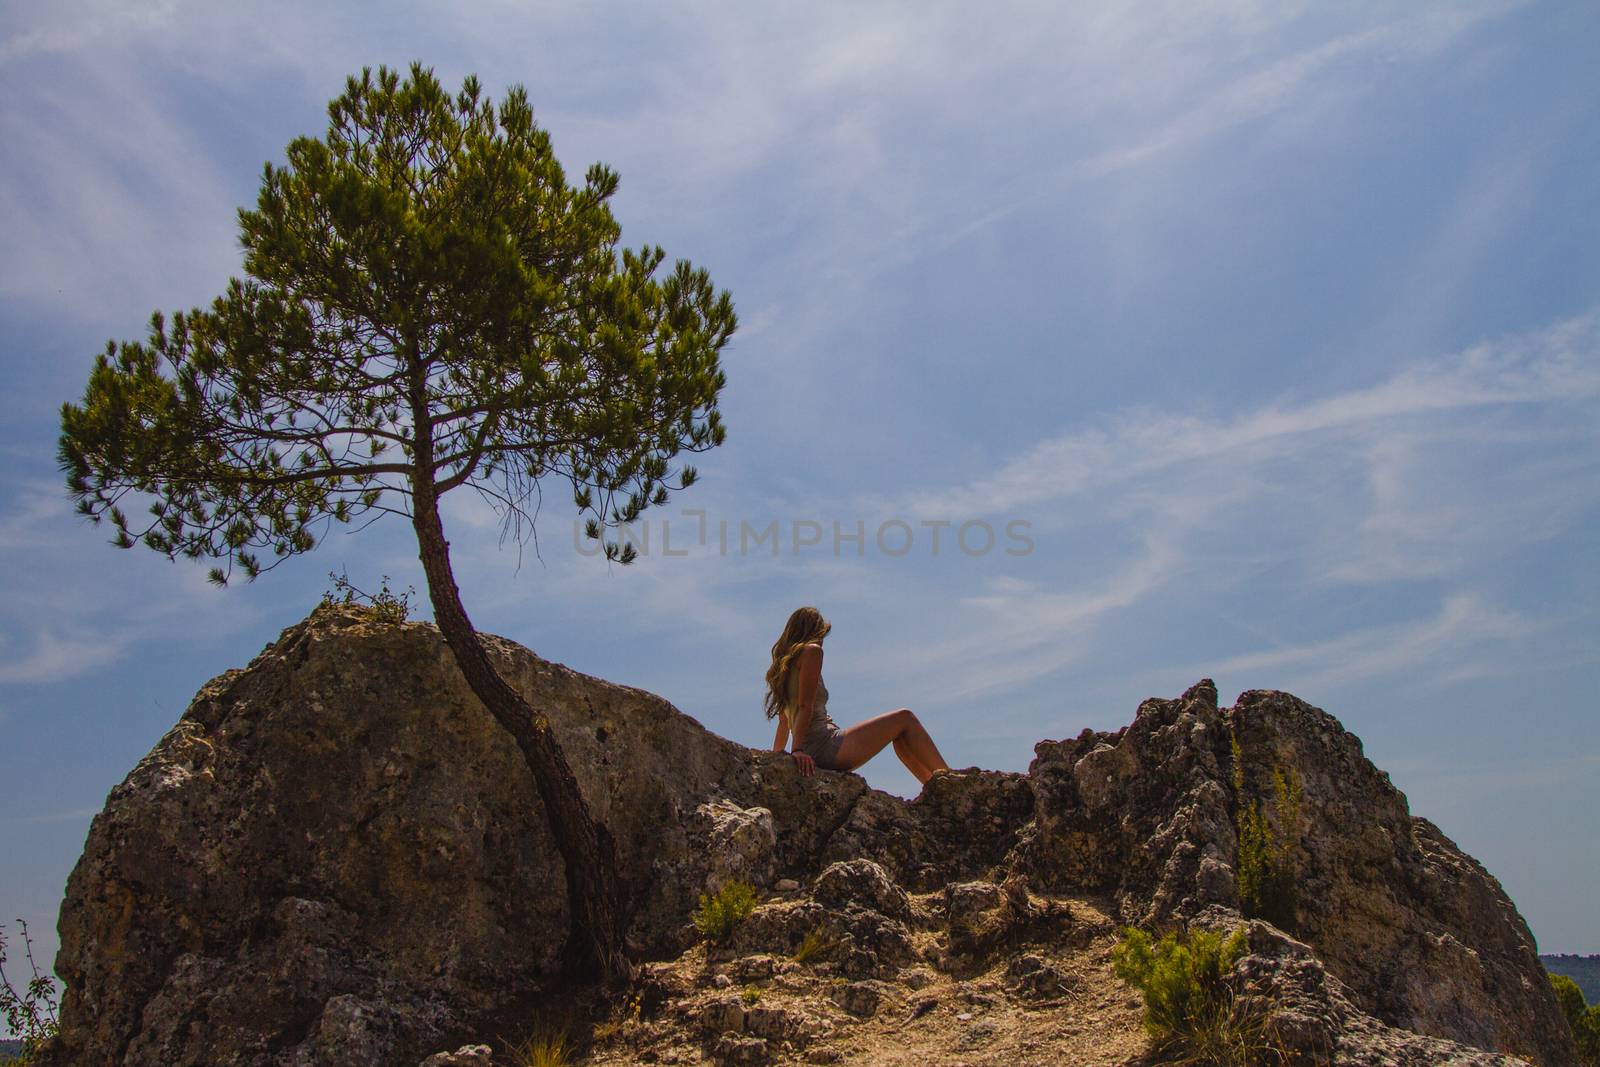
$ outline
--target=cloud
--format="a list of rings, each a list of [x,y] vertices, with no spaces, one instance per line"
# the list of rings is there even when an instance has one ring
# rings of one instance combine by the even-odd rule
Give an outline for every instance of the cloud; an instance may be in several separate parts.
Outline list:
[[[1415,670],[1419,663],[1430,663],[1430,673],[1438,676],[1446,655],[1457,665],[1453,674],[1457,679],[1518,670],[1524,665],[1501,658],[1486,660],[1478,657],[1482,653],[1536,636],[1549,625],[1517,612],[1494,608],[1471,594],[1461,593],[1447,597],[1433,617],[1395,625],[1370,626],[1320,642],[1243,653],[1218,662],[1210,668],[1223,675],[1273,676],[1284,680],[1274,687],[1307,692],[1324,691],[1332,687]]]
[[[50,632],[40,632],[32,636],[28,650],[19,654],[13,653],[7,636],[0,633],[0,654],[6,658],[0,665],[0,683],[47,683],[61,681],[92,672],[121,658],[127,647],[127,641],[107,634],[65,636]]]
[[[1525,335],[1479,344],[1447,359],[1419,360],[1375,384],[1311,399],[1282,398],[1229,418],[1133,409],[1118,413],[1097,426],[1071,431],[1038,443],[1015,458],[999,463],[993,476],[954,489],[911,494],[896,505],[913,514],[990,514],[1008,512],[1111,485],[1207,462],[1251,463],[1280,462],[1297,449],[1328,453],[1338,436],[1387,431],[1409,419],[1509,406],[1591,404],[1600,394],[1600,317],[1590,313]]]
[[[1570,606],[1547,605],[1536,615],[1509,603],[1497,569],[1571,533],[1600,507],[1600,452],[1593,414],[1600,396],[1600,319],[1587,315],[1402,366],[1373,383],[1311,396],[1281,396],[1224,416],[1131,408],[1024,448],[984,480],[906,492],[826,493],[804,483],[716,485],[648,516],[652,550],[627,569],[575,557],[567,512],[554,507],[542,528],[548,566],[506,582],[512,559],[481,535],[456,559],[476,614],[486,623],[514,622],[530,610],[579,617],[616,603],[618,632],[672,633],[691,647],[707,643],[757,660],[778,621],[797,603],[811,602],[864,625],[829,660],[833,678],[852,677],[863,705],[904,703],[909,684],[942,707],[1021,698],[1046,679],[1118,663],[1127,685],[1159,691],[1206,674],[1310,692],[1405,674],[1439,684],[1542,664],[1582,662],[1567,634],[1582,623]],[[874,528],[879,521],[1029,517],[1037,550],[1025,556],[970,558],[949,549],[891,561],[869,543],[863,558],[847,548],[729,556],[695,542],[686,507],[705,508],[711,522],[804,518]],[[712,700],[723,675],[685,663],[673,684]],[[479,501],[454,501],[449,522],[487,531],[495,520]],[[1372,605],[1353,620],[1326,606],[1357,594]],[[681,559],[662,556],[661,534],[670,522]]]
[[[259,609],[218,591],[205,581],[203,566],[170,563],[142,547],[122,552],[108,546],[99,528],[90,533],[84,520],[74,514],[65,493],[44,482],[28,478],[0,477],[0,549],[27,565],[8,568],[0,585],[0,684],[48,684],[92,673],[123,660],[144,642],[169,640],[178,627],[194,627],[214,635],[235,632],[256,623]],[[109,580],[105,561],[114,558],[115,580]]]
[[[990,576],[952,612],[922,609],[921,638],[913,648],[889,639],[873,655],[891,677],[917,677],[951,700],[1010,693],[1107,653],[1106,632],[1160,641],[1175,605],[1208,600],[1210,658],[1160,670],[1159,679],[1229,673],[1316,689],[1409,671],[1440,681],[1526,668],[1529,658],[1568,662],[1572,651],[1548,635],[1575,622],[1550,606],[1537,619],[1499,603],[1497,567],[1575,529],[1600,507],[1600,439],[1594,416],[1600,393],[1600,336],[1595,315],[1587,315],[1434,359],[1417,361],[1370,385],[1314,397],[1280,398],[1227,417],[1133,409],[1046,440],[996,464],[996,476],[944,489],[851,498],[854,513],[927,517],[1029,515],[1042,549],[1022,577]],[[1252,644],[1295,615],[1294,605],[1347,587],[1380,585],[1385,606],[1360,625],[1301,642]],[[1401,591],[1424,582],[1437,613],[1418,618]],[[1050,548],[1076,542],[1081,559]]]
[[[172,0],[154,0],[135,5],[112,2],[88,3],[54,3],[31,12],[35,24],[29,29],[7,34],[0,46],[0,67],[25,57],[77,52],[103,41],[162,32],[170,29],[178,4]]]

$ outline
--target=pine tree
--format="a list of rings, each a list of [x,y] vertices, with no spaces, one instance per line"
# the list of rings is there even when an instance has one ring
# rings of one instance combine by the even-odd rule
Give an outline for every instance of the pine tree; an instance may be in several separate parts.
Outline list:
[[[591,816],[548,721],[497,674],[460,600],[438,505],[444,494],[467,486],[492,503],[518,538],[532,529],[529,508],[547,479],[569,487],[589,537],[603,541],[606,558],[630,563],[634,548],[603,536],[695,480],[692,466],[669,472],[672,457],[721,444],[719,354],[737,325],[730,296],[684,260],[664,272],[661,248],[618,249],[620,230],[609,208],[618,176],[602,164],[590,166],[582,186],[570,186],[520,86],[494,106],[471,76],[453,97],[418,63],[404,80],[390,69],[365,70],[330,104],[327,137],[294,139],[284,167],[266,166],[256,208],[238,212],[245,270],[209,308],[152,318],[146,342],[109,343],[91,373],[82,403],[63,406],[59,459],[82,514],[111,522],[121,548],[141,543],[170,557],[219,559],[210,577],[223,584],[238,570],[250,579],[314,545],[331,527],[402,514],[413,527],[437,624],[473,692],[517,741],[536,782],[566,869],[571,928],[565,960],[574,977],[625,975],[624,909],[612,839]],[[149,508],[137,521],[124,510],[136,502]]]

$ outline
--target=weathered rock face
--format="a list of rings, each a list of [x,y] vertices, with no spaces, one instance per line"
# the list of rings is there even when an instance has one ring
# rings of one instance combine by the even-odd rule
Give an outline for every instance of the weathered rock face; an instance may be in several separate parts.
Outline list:
[[[593,811],[614,834],[631,910],[630,941],[644,958],[670,958],[694,939],[689,917],[699,894],[738,877],[764,887],[807,884],[808,895],[765,910],[739,935],[764,951],[793,951],[809,932],[825,932],[843,974],[872,983],[913,962],[906,892],[943,891],[945,919],[1002,914],[1006,928],[1055,929],[1063,917],[1030,904],[1025,884],[1110,896],[1128,921],[1236,920],[1231,731],[1238,734],[1255,787],[1277,766],[1292,766],[1305,784],[1302,906],[1296,931],[1327,980],[1304,996],[1307,1039],[1336,1045],[1364,1027],[1395,1027],[1563,1065],[1573,1055],[1525,926],[1492,878],[1420,819],[1331,717],[1281,693],[1251,693],[1220,713],[1208,682],[1175,701],[1147,701],[1124,731],[1042,744],[1028,775],[971,770],[937,777],[914,803],[869,790],[857,775],[798,776],[789,758],[725,741],[652,694],[580,675],[501,639],[487,639],[499,669],[551,722]],[[433,626],[374,624],[360,610],[320,608],[251,663],[206,685],[177,725],[111,794],[68,885],[57,967],[68,983],[54,1065],[388,1066],[467,1046],[522,1019],[548,995],[567,923],[564,879],[534,786],[515,746],[470,693]],[[1257,990],[1309,966],[1255,963]],[[1021,961],[1018,979],[1051,974]],[[1262,950],[1252,960],[1297,960]]]
[[[1495,879],[1424,819],[1411,816],[1404,795],[1362,755],[1361,743],[1331,716],[1283,692],[1246,691],[1232,709],[1217,710],[1215,688],[1206,680],[1176,700],[1146,700],[1131,725],[1112,735],[1088,731],[1072,741],[1040,743],[1029,772],[1037,799],[1036,832],[1025,849],[1028,868],[1053,888],[1112,893],[1125,921],[1155,924],[1188,920],[1211,909],[1237,914],[1232,738],[1238,737],[1248,797],[1271,797],[1274,771],[1292,772],[1302,785],[1296,930],[1358,1008],[1395,1027],[1557,1064],[1575,1058],[1526,925]]]

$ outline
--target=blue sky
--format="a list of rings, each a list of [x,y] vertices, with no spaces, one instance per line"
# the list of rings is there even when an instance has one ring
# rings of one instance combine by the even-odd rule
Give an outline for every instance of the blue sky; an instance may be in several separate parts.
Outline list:
[[[29,920],[47,957],[61,892],[93,813],[209,677],[246,661],[312,607],[334,571],[422,586],[408,529],[391,521],[329,542],[252,584],[214,591],[199,568],[115,548],[73,517],[53,460],[59,404],[77,397],[105,340],[140,337],[150,312],[206,303],[240,267],[234,215],[293,136],[323,132],[326,104],[361,65],[427,63],[451,86],[474,71],[493,95],[523,83],[570,174],[602,159],[622,175],[615,206],[626,244],[659,243],[732,291],[743,324],[725,353],[727,444],[698,460],[702,482],[647,515],[651,550],[628,569],[580,555],[558,486],[521,556],[475,500],[451,500],[447,518],[465,600],[477,623],[580,670],[661,693],[715,731],[752,745],[771,744],[759,689],[767,651],[790,609],[813,602],[834,622],[825,669],[835,717],[846,722],[904,705],[919,711],[953,765],[1025,770],[1035,741],[1124,725],[1139,702],[1214,676],[1225,701],[1247,688],[1284,688],[1339,716],[1413,803],[1503,881],[1546,951],[1600,952],[1595,811],[1600,809],[1600,123],[1600,8],[1582,3],[1000,5],[533,5],[424,5],[276,4],[269,18],[232,4],[12,4],[0,14],[5,255],[0,258],[0,550],[0,728],[6,764],[0,783],[0,910]],[[915,782],[887,753],[865,769],[871,784],[910,796]],[[780,548],[739,549],[738,530],[777,522]]]

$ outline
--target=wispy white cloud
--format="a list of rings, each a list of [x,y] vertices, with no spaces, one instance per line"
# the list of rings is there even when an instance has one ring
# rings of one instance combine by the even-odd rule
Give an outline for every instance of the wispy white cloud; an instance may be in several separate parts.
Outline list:
[[[1075,529],[1088,538],[1102,522],[1141,532],[1131,549],[1093,561],[1041,555],[1030,578],[996,577],[959,601],[959,612],[930,614],[918,642],[886,640],[871,655],[889,676],[918,678],[952,699],[1023,691],[1030,684],[1105,653],[1096,632],[1119,621],[1160,618],[1172,597],[1234,595],[1259,587],[1265,575],[1294,597],[1328,584],[1439,581],[1437,615],[1404,621],[1385,613],[1365,626],[1287,647],[1276,642],[1161,672],[1162,679],[1227,673],[1317,689],[1419,668],[1438,680],[1525,667],[1527,648],[1556,618],[1535,619],[1494,603],[1492,567],[1572,528],[1600,507],[1600,446],[1593,416],[1600,396],[1600,338],[1592,315],[1484,344],[1449,357],[1416,361],[1375,384],[1317,397],[1279,399],[1223,418],[1146,410],[1120,413],[1091,429],[1070,431],[998,464],[995,477],[945,490],[850,498],[854,513],[918,516],[1033,516],[1053,534]],[[1300,514],[1284,516],[1285,501]]]
[[[1527,335],[1477,345],[1451,358],[1418,361],[1375,384],[1314,399],[1283,398],[1230,418],[1141,410],[1125,411],[1092,428],[1075,430],[1035,445],[1020,456],[999,464],[993,477],[949,491],[925,492],[904,497],[900,509],[915,513],[991,514],[1012,511],[1112,483],[1168,471],[1186,464],[1226,459],[1233,464],[1282,459],[1287,449],[1328,449],[1329,436],[1374,428],[1387,429],[1411,417],[1512,405],[1592,402],[1600,393],[1600,318],[1588,314]]]
[[[1032,515],[1040,550],[1003,571],[871,566],[823,546],[799,556],[786,540],[780,559],[722,557],[691,542],[679,511],[653,516],[656,555],[629,569],[571,560],[570,532],[559,522],[545,528],[558,563],[515,587],[487,578],[474,593],[489,619],[537,601],[567,608],[618,598],[628,605],[627,629],[675,626],[685,619],[714,642],[754,647],[797,602],[821,603],[875,623],[838,650],[829,670],[853,677],[865,702],[904,701],[907,681],[946,704],[1016,697],[1043,680],[1094,662],[1144,627],[1153,639],[1178,603],[1255,596],[1277,601],[1230,614],[1220,603],[1204,613],[1235,635],[1200,660],[1175,659],[1128,682],[1155,690],[1205,674],[1312,692],[1420,670],[1439,683],[1525,667],[1530,655],[1567,663],[1573,650],[1548,637],[1573,621],[1527,614],[1498,602],[1491,568],[1573,528],[1600,505],[1600,456],[1592,414],[1600,397],[1600,341],[1592,315],[1399,368],[1376,383],[1319,396],[1279,398],[1223,417],[1139,409],[1057,436],[999,463],[996,477],[947,489],[764,499],[715,491],[694,498],[712,517],[799,516],[821,520],[909,520]],[[1306,639],[1275,632],[1291,602],[1324,587],[1425,582],[1419,603]],[[484,547],[465,568],[481,576],[505,571],[508,557]],[[673,521],[687,558],[660,557],[662,520]],[[1093,552],[1082,559],[1061,551],[1064,536]]]
[[[0,683],[37,683],[62,681],[93,672],[121,658],[127,647],[127,640],[108,633],[85,636],[65,635],[49,632],[37,632],[32,635],[27,648],[19,651],[12,648],[13,640],[0,633]]]
[[[1430,675],[1460,678],[1519,670],[1524,665],[1504,658],[1484,658],[1483,653],[1535,638],[1549,624],[1514,611],[1494,608],[1469,593],[1449,595],[1433,616],[1398,624],[1380,623],[1322,641],[1243,653],[1210,665],[1195,665],[1194,671],[1214,670],[1218,675],[1278,678],[1273,687],[1312,693],[1417,669],[1417,664],[1428,663]]]
[[[144,642],[169,638],[181,626],[204,626],[213,634],[232,633],[257,621],[259,609],[250,602],[218,592],[205,580],[203,567],[169,563],[142,547],[123,552],[106,545],[102,534],[84,529],[85,521],[74,514],[65,493],[46,483],[28,479],[0,478],[0,549],[27,565],[7,568],[0,587],[0,683],[39,685],[90,675],[123,660]],[[116,570],[116,580],[109,578],[108,566]]]
[[[0,45],[0,67],[24,57],[77,52],[104,41],[168,30],[179,5],[175,0],[152,0],[152,2],[132,5],[109,2],[78,2],[56,3],[30,11],[32,26],[7,35]]]

